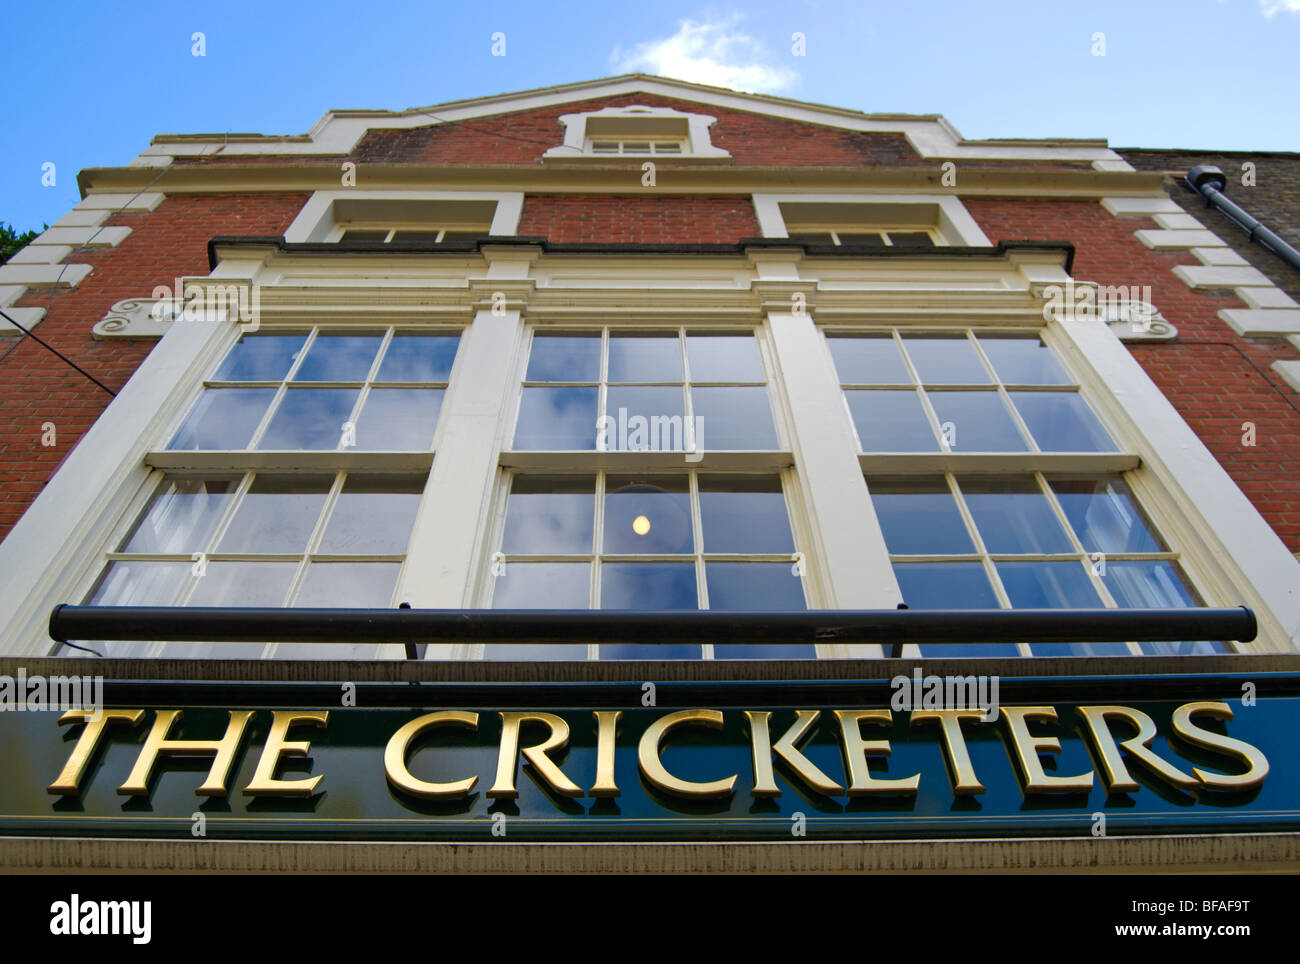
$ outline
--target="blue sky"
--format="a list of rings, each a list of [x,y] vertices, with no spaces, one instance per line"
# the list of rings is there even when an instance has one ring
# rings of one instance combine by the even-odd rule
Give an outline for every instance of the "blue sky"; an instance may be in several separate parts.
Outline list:
[[[206,6],[174,0],[157,3],[10,4],[4,13],[11,90],[4,102],[0,166],[0,219],[25,230],[54,220],[77,202],[76,173],[84,167],[126,164],[158,133],[245,131],[301,134],[330,108],[404,108],[640,70],[868,111],[944,114],[966,137],[1107,137],[1113,146],[1299,151],[1300,0],[1119,0],[1078,4],[1054,0],[896,2],[815,0],[768,2],[490,2],[231,2]],[[505,56],[491,55],[495,32],[505,34]],[[193,56],[193,33],[204,33],[205,56]],[[54,163],[54,186],[41,185],[44,163]],[[792,34],[804,34],[805,54],[794,56]]]

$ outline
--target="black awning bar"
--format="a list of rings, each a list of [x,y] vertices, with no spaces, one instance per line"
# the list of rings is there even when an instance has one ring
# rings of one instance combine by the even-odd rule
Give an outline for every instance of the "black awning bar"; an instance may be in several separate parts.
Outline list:
[[[1248,608],[993,610],[822,610],[789,612],[542,610],[490,610],[113,607],[59,605],[50,613],[50,638],[60,642],[71,640],[211,642],[378,643],[421,644],[444,642],[503,644],[608,643],[670,644],[697,641],[715,644],[773,644],[1036,643],[1231,640],[1249,642],[1258,635],[1255,614]]]

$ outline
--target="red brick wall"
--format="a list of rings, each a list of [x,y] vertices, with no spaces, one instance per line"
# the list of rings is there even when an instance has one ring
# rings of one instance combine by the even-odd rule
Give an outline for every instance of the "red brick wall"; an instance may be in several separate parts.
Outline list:
[[[644,94],[636,94],[575,103],[448,124],[402,130],[372,130],[365,135],[352,156],[361,162],[404,163],[534,164],[546,150],[561,144],[564,130],[558,119],[562,115],[637,104],[706,114],[718,120],[711,130],[712,144],[730,152],[736,165],[779,166],[922,166],[935,164],[921,159],[902,134],[854,132]]]
[[[1231,291],[1192,290],[1171,272],[1177,264],[1200,265],[1189,252],[1157,252],[1143,246],[1132,234],[1137,229],[1158,227],[1151,221],[1113,218],[1095,201],[965,199],[965,205],[992,242],[1005,239],[1069,240],[1076,245],[1073,277],[1110,285],[1150,285],[1154,305],[1180,332],[1175,343],[1128,344],[1130,351],[1291,550],[1300,552],[1300,410],[1300,399],[1269,367],[1272,362],[1300,357],[1283,339],[1243,339],[1215,315],[1220,309],[1246,307]],[[1254,422],[1257,443],[1253,448],[1242,444],[1244,422]]]
[[[50,310],[34,332],[111,389],[119,390],[151,349],[153,342],[95,341],[90,331],[115,302],[132,297],[149,297],[156,285],[174,285],[174,277],[209,274],[206,243],[216,235],[281,235],[307,200],[305,194],[255,195],[193,195],[168,197],[153,212],[126,212],[109,219],[108,224],[131,227],[133,232],[116,248],[83,250],[70,260],[94,266],[78,287],[55,294]],[[7,534],[68,453],[111,400],[110,396],[30,338],[0,340],[0,538]],[[29,289],[18,305],[44,308],[49,301],[50,289]],[[42,446],[42,424],[54,423],[56,445]]]
[[[732,243],[761,235],[750,199],[744,196],[715,197],[666,195],[657,196],[593,195],[527,195],[517,234],[544,237],[553,242],[702,243]]]

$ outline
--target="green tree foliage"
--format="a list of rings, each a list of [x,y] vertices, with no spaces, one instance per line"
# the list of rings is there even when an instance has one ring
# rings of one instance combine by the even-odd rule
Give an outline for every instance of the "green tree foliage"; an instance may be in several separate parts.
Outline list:
[[[45,230],[49,226],[45,224],[40,231],[30,230],[18,235],[11,225],[0,222],[0,264],[7,262],[12,256]]]

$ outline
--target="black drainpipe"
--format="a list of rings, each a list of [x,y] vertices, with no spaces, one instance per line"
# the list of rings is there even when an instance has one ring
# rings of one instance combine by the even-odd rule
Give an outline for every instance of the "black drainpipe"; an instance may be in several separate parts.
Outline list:
[[[1220,168],[1208,165],[1199,165],[1189,170],[1185,177],[1186,184],[1206,199],[1207,207],[1214,207],[1247,232],[1250,240],[1257,242],[1300,271],[1300,252],[1274,232],[1231,200],[1223,192],[1228,180]]]

